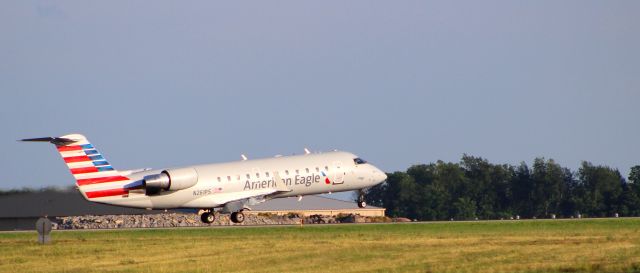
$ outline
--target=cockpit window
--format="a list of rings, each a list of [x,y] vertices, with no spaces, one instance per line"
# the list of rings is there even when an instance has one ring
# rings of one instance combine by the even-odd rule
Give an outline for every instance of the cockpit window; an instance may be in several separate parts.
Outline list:
[[[354,161],[356,165],[364,164],[368,162],[360,158],[355,158]]]

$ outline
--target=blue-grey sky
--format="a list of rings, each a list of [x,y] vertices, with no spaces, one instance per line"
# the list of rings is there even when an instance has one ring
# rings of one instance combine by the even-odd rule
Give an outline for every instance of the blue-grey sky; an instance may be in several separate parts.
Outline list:
[[[388,172],[405,169],[412,164],[440,160],[458,162],[463,153],[485,157],[492,162],[517,164],[543,155],[575,170],[582,159],[619,168],[626,177],[631,166],[640,164],[640,1],[425,1],[413,1],[65,1],[0,1],[0,188],[63,186],[74,182],[52,145],[15,142],[21,138],[84,133],[117,169],[154,168],[236,160],[244,153],[251,158],[303,152],[304,146],[316,151],[339,149],[356,153]]]

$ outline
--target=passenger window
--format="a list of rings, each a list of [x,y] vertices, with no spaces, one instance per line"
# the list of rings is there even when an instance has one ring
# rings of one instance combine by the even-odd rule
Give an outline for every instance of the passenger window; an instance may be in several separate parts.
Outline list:
[[[299,174],[299,170],[295,169],[297,170],[295,170],[296,174]]]
[[[241,179],[241,175],[237,175],[237,180],[239,181]]]
[[[289,175],[289,171],[287,170],[285,170],[285,174],[288,175]]]
[[[329,170],[328,166],[326,166],[323,168],[327,171],[329,171]]]
[[[227,176],[227,179],[230,183],[231,179],[231,176]]]
[[[256,177],[259,178],[260,177],[259,174],[260,173],[256,173]]]
[[[316,172],[319,172],[320,171],[318,167],[315,168]]]
[[[305,168],[307,174],[308,172],[309,174],[309,168]]]
[[[250,179],[250,174],[246,174],[247,179]]]
[[[265,173],[266,177],[270,177],[270,176],[269,172],[267,172]]]
[[[217,177],[217,181],[220,182],[221,182],[221,178],[219,177]]]

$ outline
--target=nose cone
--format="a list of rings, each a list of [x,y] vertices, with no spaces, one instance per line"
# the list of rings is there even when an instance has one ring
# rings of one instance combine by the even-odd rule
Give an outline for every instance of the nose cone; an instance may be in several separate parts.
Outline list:
[[[387,176],[384,172],[380,171],[377,178],[380,182],[382,182],[386,181],[387,177]]]
[[[374,168],[373,175],[373,179],[376,184],[384,182],[387,178],[387,176],[384,172],[379,169],[375,167],[372,168]]]

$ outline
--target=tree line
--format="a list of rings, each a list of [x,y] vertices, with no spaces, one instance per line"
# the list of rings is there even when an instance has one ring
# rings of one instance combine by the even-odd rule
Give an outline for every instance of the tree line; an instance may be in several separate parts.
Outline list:
[[[523,162],[516,166],[505,164],[493,164],[480,157],[464,155],[459,163],[439,162],[412,166],[403,172],[388,173],[387,181],[371,188],[364,195],[368,204],[386,208],[387,215],[423,220],[509,219],[518,216],[525,218],[578,217],[609,217],[617,214],[621,216],[640,216],[640,166],[633,167],[627,179],[616,169],[583,161],[577,172],[561,166],[552,159],[536,158],[531,167]]]
[[[69,186],[46,186],[41,188],[37,188],[23,187],[19,189],[0,189],[0,196],[5,196],[21,194],[40,193],[63,192],[76,192],[76,188],[74,184]]]

